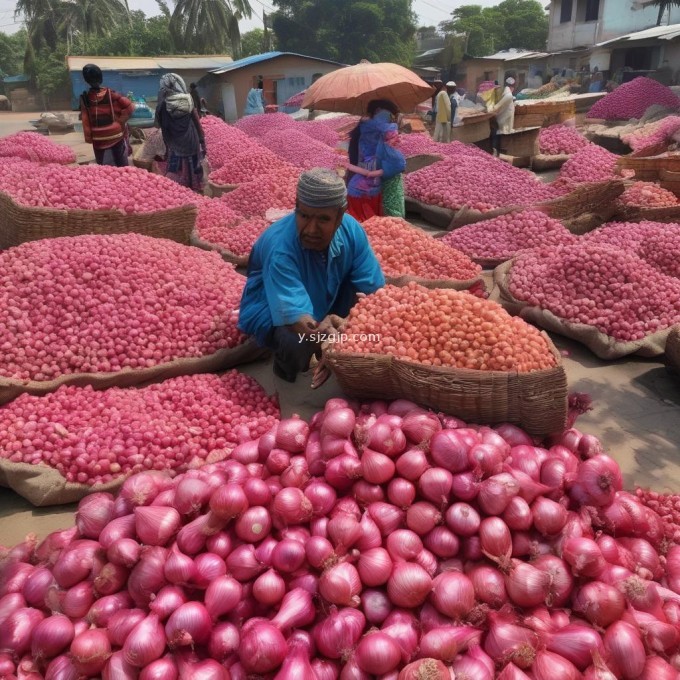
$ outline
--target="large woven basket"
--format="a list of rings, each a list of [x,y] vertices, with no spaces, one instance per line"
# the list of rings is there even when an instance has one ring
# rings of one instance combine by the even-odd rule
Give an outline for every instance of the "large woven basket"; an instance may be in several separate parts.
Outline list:
[[[648,181],[653,181],[660,178],[662,171],[680,172],[680,154],[671,154],[652,157],[637,157],[627,156],[620,158],[617,162],[617,167],[620,171],[625,169],[635,171],[635,180]]]
[[[401,287],[405,286],[412,282],[429,289],[451,289],[459,291],[467,291],[474,290],[486,294],[486,286],[484,281],[481,277],[465,280],[443,279],[430,279],[417,276],[405,275],[395,277],[385,276],[386,283]]]
[[[665,352],[667,361],[670,367],[680,374],[680,325],[676,325],[671,331],[667,340]]]
[[[609,181],[579,184],[572,192],[565,196],[541,203],[534,204],[533,208],[544,212],[555,219],[568,220],[580,217],[585,213],[592,213],[601,217],[605,220],[614,215],[616,211],[615,201],[625,190],[624,182],[620,180],[611,180]]]
[[[103,210],[99,211],[83,210],[60,210],[48,208],[21,206],[5,193],[0,192],[0,249],[6,249],[30,241],[52,238],[90,234],[109,234],[136,233],[152,237],[169,239],[184,244],[189,244],[190,238],[196,219],[197,209],[190,205],[155,212],[126,214],[121,211]]]
[[[381,398],[386,399],[406,398],[427,407],[459,417],[467,421],[482,424],[498,424],[504,422],[516,423],[534,436],[542,436],[563,430],[566,424],[567,412],[567,377],[560,356],[548,336],[542,333],[558,363],[554,368],[527,373],[522,373],[431,367],[378,354],[343,353],[334,350],[331,345],[326,345],[324,352],[328,364],[342,388],[348,395],[361,399]]]

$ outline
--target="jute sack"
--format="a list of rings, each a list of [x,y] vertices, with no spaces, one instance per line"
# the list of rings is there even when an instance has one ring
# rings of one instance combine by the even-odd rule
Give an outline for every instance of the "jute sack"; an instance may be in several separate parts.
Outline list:
[[[397,277],[385,277],[386,283],[402,287],[414,282],[428,289],[451,289],[459,291],[470,290],[478,290],[481,292],[486,292],[486,286],[484,280],[480,277],[467,280],[439,279],[429,279],[415,276],[405,275]]]
[[[668,336],[666,347],[666,358],[669,365],[679,373],[680,373],[680,325],[675,325]]]
[[[11,489],[37,507],[66,504],[76,502],[88,495],[95,492],[106,492],[115,493],[120,489],[125,479],[124,475],[106,484],[93,486],[89,485],[69,482],[55,469],[43,464],[34,465],[26,463],[17,463],[0,458],[0,486]]]
[[[513,262],[512,260],[501,265],[494,270],[494,280],[495,286],[491,297],[501,304],[512,314],[518,315],[525,320],[544,329],[578,341],[587,347],[598,357],[605,360],[612,360],[631,355],[646,357],[656,357],[665,353],[666,343],[671,328],[651,334],[640,340],[627,342],[618,341],[596,329],[594,326],[566,321],[547,310],[531,306],[513,297],[509,290]]]
[[[407,196],[405,200],[407,212],[415,213],[423,219],[433,225],[450,231],[459,227],[485,220],[522,209],[521,207],[513,206],[498,208],[484,212],[464,206],[460,210],[456,211],[438,206],[429,205]]]
[[[190,239],[190,245],[209,251],[217,251],[226,262],[233,264],[238,267],[247,267],[249,259],[249,255],[241,256],[234,253],[219,245],[202,240],[195,229],[192,232]]]
[[[114,373],[77,373],[65,375],[50,381],[23,381],[0,377],[0,404],[7,403],[22,394],[42,395],[53,392],[63,385],[72,385],[81,386],[90,385],[95,389],[101,390],[111,387],[127,387],[140,385],[185,375],[223,371],[254,360],[265,354],[266,350],[259,347],[253,339],[248,339],[243,343],[233,348],[221,349],[214,353],[203,357],[178,359],[149,368],[137,369],[127,368]]]

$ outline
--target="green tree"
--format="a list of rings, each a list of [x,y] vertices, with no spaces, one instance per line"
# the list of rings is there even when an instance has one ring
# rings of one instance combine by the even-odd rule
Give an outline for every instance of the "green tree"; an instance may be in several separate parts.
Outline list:
[[[247,32],[241,37],[241,58],[260,54],[266,50],[265,41],[265,33],[263,29],[258,28]]]
[[[72,53],[92,53],[104,56],[152,56],[177,53],[169,29],[169,16],[161,15],[147,18],[143,11],[132,11],[130,15],[129,24],[118,25],[107,35],[91,41],[87,49],[83,46],[77,44],[73,46]]]
[[[668,10],[673,7],[680,7],[680,0],[655,0],[651,4],[651,6],[658,6],[659,8],[658,16],[656,25],[659,26],[663,18],[664,13]]]
[[[23,61],[27,36],[26,32],[24,29],[12,35],[0,33],[0,76],[9,76],[21,74],[23,71]]]
[[[43,51],[36,55],[34,62],[34,76],[36,84],[43,98],[43,104],[44,108],[49,109],[51,96],[58,92],[70,92],[71,88],[68,71],[65,65],[65,45],[59,45],[56,51],[48,50]]]
[[[548,32],[548,17],[541,2],[537,0],[505,0],[496,6],[487,8],[478,5],[463,5],[452,11],[452,20],[440,23],[439,30],[445,33],[461,34],[466,36],[466,53],[472,56],[487,56],[497,51],[512,48],[534,50],[545,50]]]
[[[238,21],[244,18],[252,18],[252,9],[248,0],[176,0],[170,23],[170,30],[177,46],[187,53],[219,53],[225,51],[228,39],[233,59],[240,58],[241,42]]]
[[[415,51],[415,32],[417,26],[411,0],[273,0],[278,10],[273,16],[273,27],[279,49],[286,51],[291,51],[350,64],[358,63],[362,58],[373,62],[386,61],[410,65]]]

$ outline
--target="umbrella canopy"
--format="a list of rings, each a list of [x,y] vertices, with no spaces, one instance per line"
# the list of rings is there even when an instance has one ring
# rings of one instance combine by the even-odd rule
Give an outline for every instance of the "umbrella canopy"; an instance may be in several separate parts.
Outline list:
[[[283,106],[288,107],[301,107],[306,91],[304,90],[292,96],[284,102]]]
[[[339,69],[321,77],[307,89],[302,105],[303,108],[312,108],[319,110],[343,112],[358,115],[365,114],[368,103],[375,99],[389,99],[403,112],[412,112],[417,104],[433,94],[434,89],[418,76],[408,69],[393,63],[361,63],[356,65]]]

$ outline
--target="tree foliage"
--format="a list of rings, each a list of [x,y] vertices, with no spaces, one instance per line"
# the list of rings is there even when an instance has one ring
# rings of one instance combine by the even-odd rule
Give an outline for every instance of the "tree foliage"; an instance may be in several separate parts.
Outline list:
[[[271,44],[273,36],[270,33],[269,37],[270,45],[266,45],[266,36],[264,30],[259,28],[257,28],[245,33],[241,39],[241,57],[244,58],[250,56],[256,55],[275,48],[275,46]]]
[[[169,31],[169,16],[162,15],[151,17],[146,17],[143,11],[132,11],[130,15],[129,24],[116,26],[108,36],[90,40],[90,50],[79,44],[73,46],[72,53],[82,52],[104,56],[151,56],[175,54],[177,51]]]
[[[457,8],[452,12],[452,20],[441,23],[439,27],[442,32],[466,35],[466,53],[475,57],[486,56],[498,51],[512,48],[534,50],[545,50],[548,33],[548,17],[544,9],[544,4],[536,0],[505,0],[496,6],[485,8],[479,5],[464,5]]]
[[[415,31],[417,26],[412,8],[412,0],[273,0],[278,10],[273,16],[273,27],[279,49],[351,64],[358,63],[362,58],[374,62],[387,61],[410,66],[415,50]]]
[[[659,8],[657,22],[657,26],[661,25],[662,20],[664,15],[666,11],[673,7],[680,7],[680,0],[654,0],[651,4],[651,6],[656,6]]]
[[[12,35],[0,33],[0,76],[7,76],[18,75],[23,72],[23,62],[27,37],[26,31],[22,30]]]

